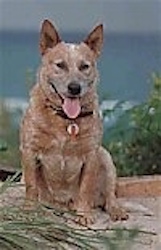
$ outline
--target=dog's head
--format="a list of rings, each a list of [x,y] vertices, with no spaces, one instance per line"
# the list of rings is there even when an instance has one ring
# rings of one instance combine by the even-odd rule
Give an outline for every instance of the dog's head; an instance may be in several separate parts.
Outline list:
[[[42,65],[39,72],[39,76],[40,82],[45,86],[42,86],[52,93],[56,93],[60,98],[62,103],[61,107],[66,114],[70,118],[75,118],[80,114],[81,108],[80,100],[89,92],[91,88],[95,88],[98,80],[98,75],[96,65],[96,61],[100,54],[103,42],[103,26],[102,24],[96,27],[87,37],[84,41],[78,44],[68,43],[63,42],[60,37],[54,26],[47,20],[45,20],[42,25],[40,36],[40,49],[42,56]]]

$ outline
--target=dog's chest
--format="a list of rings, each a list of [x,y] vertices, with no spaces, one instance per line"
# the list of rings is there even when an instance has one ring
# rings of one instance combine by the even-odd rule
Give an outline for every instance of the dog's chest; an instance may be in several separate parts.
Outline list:
[[[61,187],[66,185],[67,184],[71,184],[74,182],[78,182],[83,164],[83,162],[82,158],[75,155],[66,156],[59,152],[59,153],[55,151],[50,150],[49,152],[45,154],[40,156],[43,170],[43,174],[45,175],[45,179],[52,185],[53,184],[57,186],[57,185]]]
[[[58,116],[53,117],[51,126],[46,126],[49,128],[48,133],[45,134],[46,140],[43,139],[41,148],[39,152],[39,157],[42,164],[44,174],[46,179],[51,183],[57,183],[62,185],[68,183],[78,182],[80,177],[83,164],[85,164],[87,154],[96,147],[97,147],[100,140],[100,134],[99,123],[89,117],[85,119],[81,119],[80,121],[74,123],[70,121],[62,119]],[[79,132],[74,137],[68,130],[72,129],[73,124],[79,128]],[[42,138],[42,130],[40,130],[39,138]],[[44,140],[48,143],[43,144]]]

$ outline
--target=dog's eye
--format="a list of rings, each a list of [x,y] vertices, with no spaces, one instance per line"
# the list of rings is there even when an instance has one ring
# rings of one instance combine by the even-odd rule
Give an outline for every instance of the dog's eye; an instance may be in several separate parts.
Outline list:
[[[57,67],[63,70],[67,70],[67,66],[65,62],[63,61],[59,62],[57,62],[55,63]]]
[[[82,71],[88,70],[90,66],[88,63],[82,62],[80,66],[79,65],[79,70]]]

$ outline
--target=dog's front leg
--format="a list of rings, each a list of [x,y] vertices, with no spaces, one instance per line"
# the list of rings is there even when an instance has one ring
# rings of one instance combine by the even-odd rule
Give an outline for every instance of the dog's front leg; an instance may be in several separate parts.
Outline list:
[[[98,160],[97,153],[98,152],[94,151],[89,153],[86,157],[80,178],[80,183],[79,194],[75,202],[74,207],[77,212],[78,216],[79,214],[79,219],[78,219],[81,224],[86,225],[90,224],[94,222],[94,217],[92,214],[92,208],[94,207],[95,193],[96,185],[98,177],[99,165]]]
[[[23,176],[26,188],[26,192],[25,203],[24,208],[27,209],[31,209],[34,207],[38,200],[38,195],[37,178],[37,169],[35,157],[32,157],[32,153],[30,152],[28,153],[26,149],[26,152],[22,154],[22,160],[23,172]]]

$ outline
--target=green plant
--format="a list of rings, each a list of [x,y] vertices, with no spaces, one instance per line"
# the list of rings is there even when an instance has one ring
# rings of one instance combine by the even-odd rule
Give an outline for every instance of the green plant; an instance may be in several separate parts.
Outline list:
[[[7,107],[4,100],[0,100],[0,164],[7,167],[8,166],[18,167],[19,165],[19,158],[18,139],[18,130],[17,126],[13,123],[13,116],[15,116],[17,117],[15,113],[11,114],[11,113]]]
[[[22,116],[23,109],[19,108],[10,110],[6,104],[6,100],[1,98],[0,101],[0,165],[2,165],[7,168],[9,166],[16,168],[20,168],[19,144],[19,129],[20,119]],[[26,85],[27,91],[26,90],[27,94],[33,85],[34,79],[34,75],[33,69],[27,69],[26,72]]]
[[[157,74],[153,74],[152,78],[153,84],[153,88],[148,99],[145,103],[138,105],[129,110],[122,115],[117,123],[111,130],[111,134],[116,136],[111,138],[111,137],[106,140],[106,145],[112,153],[114,157],[115,162],[118,168],[118,174],[122,176],[150,174],[161,174],[161,156],[160,152],[161,138],[161,75]]]

